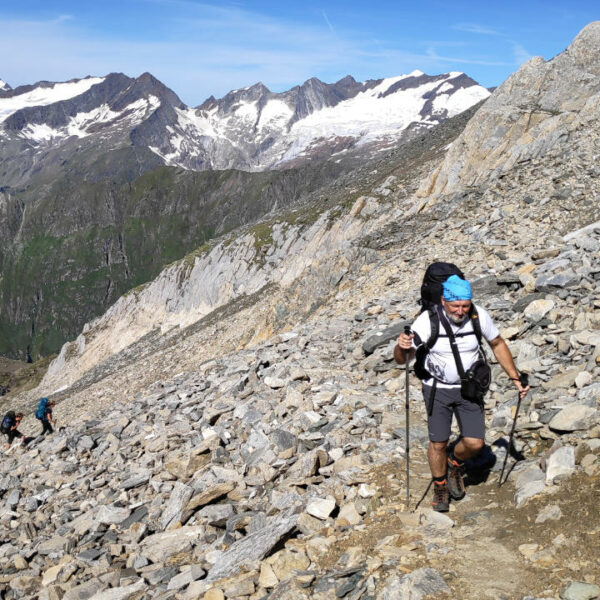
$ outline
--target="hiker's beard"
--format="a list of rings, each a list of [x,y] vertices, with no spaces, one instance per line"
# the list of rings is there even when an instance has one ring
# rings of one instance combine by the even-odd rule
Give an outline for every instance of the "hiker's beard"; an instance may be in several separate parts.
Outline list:
[[[459,325],[463,323],[467,317],[467,312],[462,315],[454,315],[450,313],[446,310],[444,309],[447,317],[451,322],[457,325]]]

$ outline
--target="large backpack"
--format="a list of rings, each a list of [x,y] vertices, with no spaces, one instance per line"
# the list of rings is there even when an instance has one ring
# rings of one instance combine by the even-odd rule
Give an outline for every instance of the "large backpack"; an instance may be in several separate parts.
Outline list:
[[[14,411],[9,411],[4,417],[0,426],[0,431],[5,434],[9,432],[11,428],[15,425],[16,421],[16,415]]]
[[[454,263],[438,262],[434,262],[429,265],[425,272],[421,287],[421,297],[420,301],[421,307],[421,312],[431,309],[440,303],[442,294],[442,285],[451,275],[457,275],[462,279],[466,279],[463,273]]]
[[[48,405],[49,400],[46,398],[41,398],[35,413],[35,417],[40,420],[43,420],[46,416]]]
[[[421,288],[421,313],[427,311],[429,316],[431,333],[428,340],[421,340],[417,335],[415,341],[417,346],[414,370],[417,377],[421,379],[429,379],[432,375],[425,369],[425,358],[440,336],[440,322],[436,307],[441,302],[442,292],[442,285],[451,275],[457,275],[462,279],[466,279],[463,273],[454,263],[438,262],[433,262],[426,269]],[[474,330],[479,346],[481,346],[482,332],[476,308],[473,303],[469,312],[469,317],[472,321]]]

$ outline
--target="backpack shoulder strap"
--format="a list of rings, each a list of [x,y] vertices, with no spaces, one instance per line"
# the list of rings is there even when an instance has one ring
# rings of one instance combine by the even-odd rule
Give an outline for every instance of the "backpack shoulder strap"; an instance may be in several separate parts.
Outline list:
[[[431,333],[429,338],[426,343],[427,349],[430,350],[435,344],[439,336],[439,329],[440,321],[438,313],[435,306],[427,311],[429,316]]]
[[[482,339],[483,335],[482,333],[481,324],[477,310],[473,302],[469,311],[469,316],[479,345],[481,346]]]
[[[435,309],[435,307],[426,310],[428,314],[430,323],[430,334],[428,339],[424,341],[415,331],[412,331],[415,337],[415,344],[417,347],[424,345],[427,352],[431,349],[437,340],[439,336],[439,318]]]
[[[437,307],[438,312],[439,320],[444,328],[449,339],[451,348],[456,365],[458,374],[462,382],[466,376],[458,348],[455,336],[450,325],[442,313],[441,307]]]

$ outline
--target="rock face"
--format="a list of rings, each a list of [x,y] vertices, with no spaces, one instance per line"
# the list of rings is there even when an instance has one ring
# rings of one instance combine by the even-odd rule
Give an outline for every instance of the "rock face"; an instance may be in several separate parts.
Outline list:
[[[360,196],[341,206],[306,225],[290,223],[251,233],[195,258],[187,273],[175,264],[134,300],[125,300],[84,332],[78,344],[65,348],[42,387],[13,401],[25,410],[53,385],[69,386],[56,394],[56,416],[63,430],[6,454],[0,465],[0,577],[10,599],[34,597],[43,585],[48,598],[118,597],[176,599],[274,599],[502,597],[522,600],[596,593],[597,484],[600,473],[599,367],[600,217],[595,199],[600,193],[592,147],[600,135],[597,118],[551,153],[511,167],[510,177],[497,178],[492,171],[475,188],[422,202],[415,193],[425,169],[411,162],[366,181]],[[530,376],[532,392],[522,401],[503,486],[497,483],[516,409],[516,389],[491,358],[494,382],[486,399],[486,446],[482,455],[467,463],[468,496],[444,516],[428,509],[427,416],[418,380],[409,379],[410,439],[405,434],[404,371],[393,362],[394,331],[418,312],[419,282],[426,265],[442,257],[458,263],[473,284],[476,302],[486,308],[509,340],[510,350]],[[217,303],[220,294],[233,300],[197,321],[202,303]],[[410,443],[410,506],[405,505],[406,442]],[[27,434],[40,427],[30,416],[22,425]],[[255,293],[237,295],[233,283]],[[133,344],[121,341],[131,327]],[[248,259],[263,256],[259,269]]]
[[[594,22],[585,27],[565,51],[548,62],[539,57],[532,58],[500,86],[451,148],[442,164],[421,187],[420,194],[424,196],[431,194],[446,194],[478,184],[489,177],[501,177],[519,164],[546,156],[571,141],[574,134],[586,128],[595,117],[600,83],[600,61],[596,52],[600,44],[600,22]]]

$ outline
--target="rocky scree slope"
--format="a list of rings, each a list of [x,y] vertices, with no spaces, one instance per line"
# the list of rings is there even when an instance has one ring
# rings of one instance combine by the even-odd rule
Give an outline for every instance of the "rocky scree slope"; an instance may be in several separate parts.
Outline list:
[[[495,256],[497,275],[475,279],[476,295],[503,328],[520,368],[532,370],[533,395],[522,405],[516,448],[525,458],[511,468],[509,481],[498,491],[497,480],[516,399],[514,389],[494,365],[495,381],[487,402],[488,446],[482,460],[468,466],[469,493],[447,516],[432,512],[421,498],[427,487],[425,410],[415,380],[411,392],[412,496],[410,510],[404,504],[404,449],[403,372],[391,360],[390,326],[397,330],[412,312],[416,295],[408,267],[419,268],[422,257],[389,257],[356,272],[356,283],[380,292],[365,302],[351,286],[340,288],[333,302],[320,308],[307,322],[247,349],[227,353],[150,386],[134,398],[122,392],[122,373],[61,402],[55,413],[65,429],[4,457],[0,479],[2,493],[0,561],[8,598],[302,598],[516,598],[592,597],[600,593],[594,561],[600,529],[593,523],[600,471],[598,372],[600,334],[597,317],[600,223],[530,253],[517,247],[504,259]],[[135,367],[161,369],[155,360],[176,362],[203,343],[191,336],[152,358],[138,361]],[[473,277],[487,271],[475,246],[457,229],[450,232],[457,243],[474,246],[462,264]],[[246,317],[238,312],[221,325],[230,330]],[[102,407],[104,393],[122,398]],[[223,338],[213,323],[214,338]]]
[[[181,330],[153,331],[92,370],[61,396],[56,416],[70,420],[64,433],[29,450],[16,448],[14,462],[5,461],[2,522],[11,541],[1,547],[9,593],[23,598],[39,593],[76,597],[109,594],[116,597],[297,598],[499,597],[512,598],[592,598],[600,594],[595,565],[599,531],[595,517],[599,479],[598,375],[599,195],[593,148],[600,134],[593,119],[561,143],[515,164],[505,176],[478,180],[478,186],[446,188],[446,196],[418,198],[400,171],[386,174],[341,220],[364,218],[363,233],[329,256],[313,262],[300,279],[282,290],[275,282]],[[500,325],[521,369],[531,369],[533,392],[521,408],[516,445],[525,458],[512,467],[508,482],[498,491],[496,472],[504,454],[516,397],[497,366],[486,409],[488,449],[482,461],[469,466],[469,495],[446,516],[431,513],[422,501],[416,513],[403,506],[403,379],[390,357],[394,336],[415,313],[420,273],[434,259],[455,259],[474,283],[476,297]],[[418,503],[428,481],[424,411],[415,381],[411,397],[413,486],[411,509]]]

